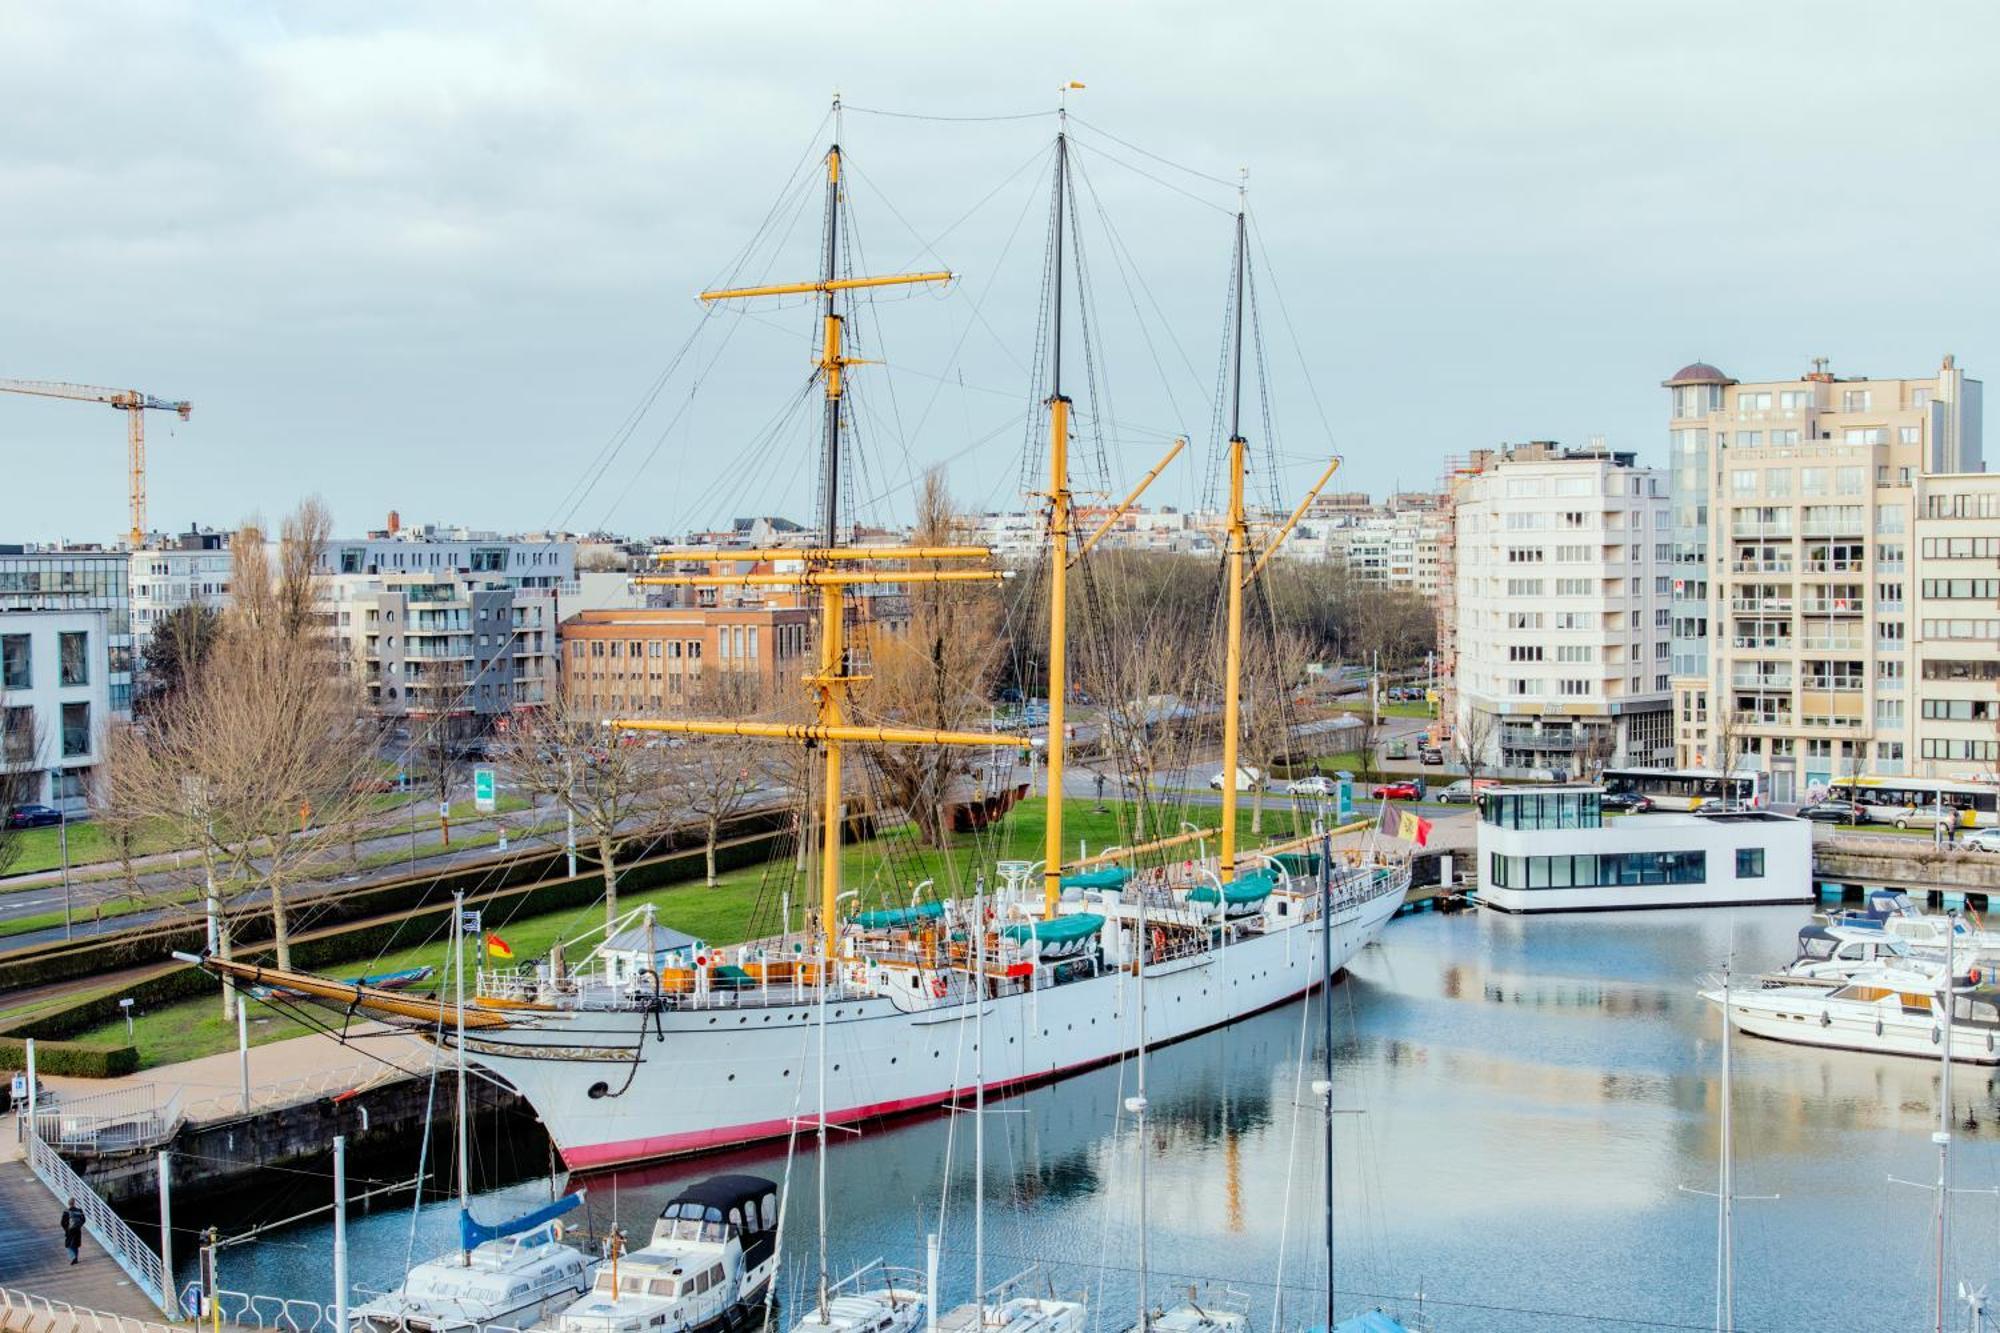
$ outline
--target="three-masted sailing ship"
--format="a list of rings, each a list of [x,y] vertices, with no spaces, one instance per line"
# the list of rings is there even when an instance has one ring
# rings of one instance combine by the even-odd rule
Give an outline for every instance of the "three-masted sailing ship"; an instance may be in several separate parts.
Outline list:
[[[979,1077],[989,1092],[1051,1079],[1125,1057],[1138,1043],[1136,967],[1145,958],[1149,1041],[1170,1043],[1293,999],[1337,972],[1403,904],[1409,867],[1395,857],[1357,853],[1323,877],[1316,835],[1248,850],[1238,840],[1237,783],[1222,783],[1220,830],[1178,835],[1080,860],[1067,856],[1063,800],[1070,679],[1067,575],[1074,561],[1139,497],[1136,490],[1095,534],[1078,534],[1070,480],[1071,400],[1063,391],[1063,209],[1070,204],[1067,124],[1056,136],[1047,380],[1047,819],[1042,859],[998,861],[977,914],[970,896],[842,917],[843,759],[850,746],[994,747],[996,733],[875,725],[856,720],[847,630],[850,590],[996,581],[1002,576],[982,546],[843,545],[841,478],[845,353],[843,300],[860,289],[945,282],[948,272],[842,277],[838,262],[843,158],[837,143],[826,153],[823,271],[815,281],[704,292],[710,302],[807,295],[818,309],[824,413],[819,545],[763,551],[700,547],[699,558],[786,563],[778,573],[649,574],[648,585],[801,587],[817,601],[817,665],[802,681],[814,706],[810,722],[653,719],[612,724],[652,732],[753,737],[814,748],[818,906],[812,931],[768,944],[709,950],[658,924],[647,907],[620,917],[581,963],[484,972],[462,1025],[466,1057],[515,1087],[533,1106],[570,1169],[601,1168],[784,1136],[814,1041],[825,1040],[820,1105],[835,1125],[937,1106],[970,1095],[964,1050],[976,1018],[984,1025]],[[1246,443],[1240,428],[1244,236],[1238,214],[1226,527],[1227,665],[1222,691],[1223,773],[1237,772],[1245,593],[1284,531],[1254,551],[1245,506]],[[407,1026],[443,1044],[461,1039],[433,999],[211,958],[214,972]],[[659,552],[670,572],[691,552]],[[1325,912],[1332,957],[1317,948]]]

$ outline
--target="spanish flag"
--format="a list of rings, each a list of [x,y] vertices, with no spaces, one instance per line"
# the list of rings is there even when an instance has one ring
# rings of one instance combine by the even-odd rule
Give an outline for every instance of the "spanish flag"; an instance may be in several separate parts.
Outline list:
[[[512,948],[499,935],[489,932],[486,937],[487,952],[490,958],[501,959],[512,959],[514,955]]]

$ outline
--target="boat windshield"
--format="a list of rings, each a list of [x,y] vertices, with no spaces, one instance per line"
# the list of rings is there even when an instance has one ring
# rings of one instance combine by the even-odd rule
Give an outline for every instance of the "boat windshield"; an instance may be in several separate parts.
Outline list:
[[[1953,1020],[1986,1027],[2000,1027],[2000,996],[1984,995],[1957,995],[1955,999]]]

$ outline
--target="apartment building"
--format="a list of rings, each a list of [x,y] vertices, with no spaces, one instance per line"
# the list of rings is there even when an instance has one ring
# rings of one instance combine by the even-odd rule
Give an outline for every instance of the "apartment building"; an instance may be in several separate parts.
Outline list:
[[[1909,550],[1914,563],[1907,590],[1915,596],[1912,638],[1909,773],[1923,777],[1995,779],[2000,772],[2000,473],[1936,473],[1919,479],[1920,500]]]
[[[1524,771],[1577,772],[1586,757],[1630,765],[1664,763],[1671,754],[1669,666],[1670,535],[1667,477],[1636,465],[1634,454],[1534,442],[1475,453],[1451,482],[1450,595],[1455,618],[1441,646],[1441,675],[1450,683],[1446,706],[1460,747],[1475,747],[1486,765]]]
[[[349,661],[363,683],[370,708],[386,722],[431,724],[441,719],[448,737],[469,737],[504,729],[515,710],[534,707],[552,697],[557,679],[555,589],[516,589],[498,578],[404,573],[385,575],[332,575],[324,579],[321,604],[326,623],[348,647]]]
[[[768,604],[584,611],[563,621],[563,689],[570,704],[607,715],[661,714],[685,709],[706,670],[756,672],[769,698],[785,698],[812,661],[812,612],[800,606]]]
[[[233,562],[230,533],[192,527],[187,532],[170,535],[152,534],[144,547],[127,552],[131,613],[135,650],[135,669],[143,675],[146,640],[160,623],[182,607],[198,604],[219,611],[229,599]]]
[[[128,552],[93,546],[73,547],[0,544],[0,611],[102,611],[105,621],[107,707],[114,716],[130,717],[133,693],[134,649]]]
[[[477,576],[497,580],[516,588],[556,588],[575,579],[576,543],[568,540],[544,539],[527,540],[434,525],[404,527],[392,511],[386,528],[360,537],[330,540],[315,572],[330,575],[358,575]]]
[[[1977,636],[1957,637],[1958,624],[1989,624],[1994,597],[1975,615],[1987,561],[1975,554],[1984,495],[1980,386],[1947,357],[1934,375],[1899,380],[1835,376],[1822,358],[1796,379],[1743,383],[1704,362],[1691,363],[1668,380],[1675,519],[1673,649],[1676,760],[1684,766],[1753,769],[1769,773],[1773,800],[1799,800],[1841,775],[1931,773],[1921,754],[1970,744],[1973,716],[1929,718],[1919,670],[1954,671]],[[1969,679],[1945,691],[1969,706]]]
[[[32,771],[35,775],[27,800],[59,806],[74,815],[85,812],[96,770],[103,758],[103,736],[110,709],[109,613],[100,609],[0,610],[0,767],[10,772]]]

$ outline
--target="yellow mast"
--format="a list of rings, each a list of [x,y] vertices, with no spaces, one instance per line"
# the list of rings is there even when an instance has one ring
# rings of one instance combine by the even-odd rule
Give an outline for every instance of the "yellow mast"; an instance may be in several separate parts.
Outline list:
[[[1244,565],[1248,546],[1244,499],[1246,441],[1240,432],[1243,309],[1247,298],[1245,281],[1245,219],[1241,207],[1236,217],[1234,302],[1233,373],[1227,526],[1227,611],[1221,819],[1218,872],[1223,884],[1235,879],[1237,831],[1237,786],[1241,721],[1241,642],[1243,611]]]
[[[822,747],[825,756],[820,844],[821,923],[827,958],[832,959],[838,947],[837,908],[840,889],[841,808],[843,743],[859,731],[847,725],[845,703],[855,678],[848,669],[843,588],[855,584],[882,584],[929,581],[920,574],[886,571],[840,575],[730,576],[651,577],[640,582],[689,586],[753,586],[780,581],[818,587],[821,630],[818,669],[804,681],[815,693],[815,726],[735,731],[744,735],[778,733]],[[857,363],[842,354],[842,317],[835,306],[838,292],[878,287],[949,281],[950,272],[929,272],[873,277],[838,277],[841,150],[836,142],[827,153],[826,210],[821,277],[814,282],[766,285],[702,292],[703,302],[810,293],[822,295],[822,344],[817,365],[824,387],[824,453],[822,463],[822,551],[789,553],[805,559],[838,560],[841,405],[846,367]],[[653,722],[641,724],[622,721],[613,724],[629,728],[705,734],[712,723]],[[909,731],[894,738],[912,743],[966,743],[939,739],[943,733]],[[704,551],[709,559],[729,559],[732,552]],[[983,548],[965,548],[967,554],[984,554]]]
[[[1066,753],[1065,725],[1067,693],[1066,602],[1072,501],[1066,480],[1070,400],[1062,394],[1061,371],[1063,231],[1067,157],[1066,130],[1059,130],[1056,146],[1051,362],[1049,515],[1050,566],[1050,636],[1048,666],[1049,712],[1046,777],[1047,799],[1044,866],[1045,916],[1053,919],[1059,907],[1064,850],[1063,831],[1063,781]]]

